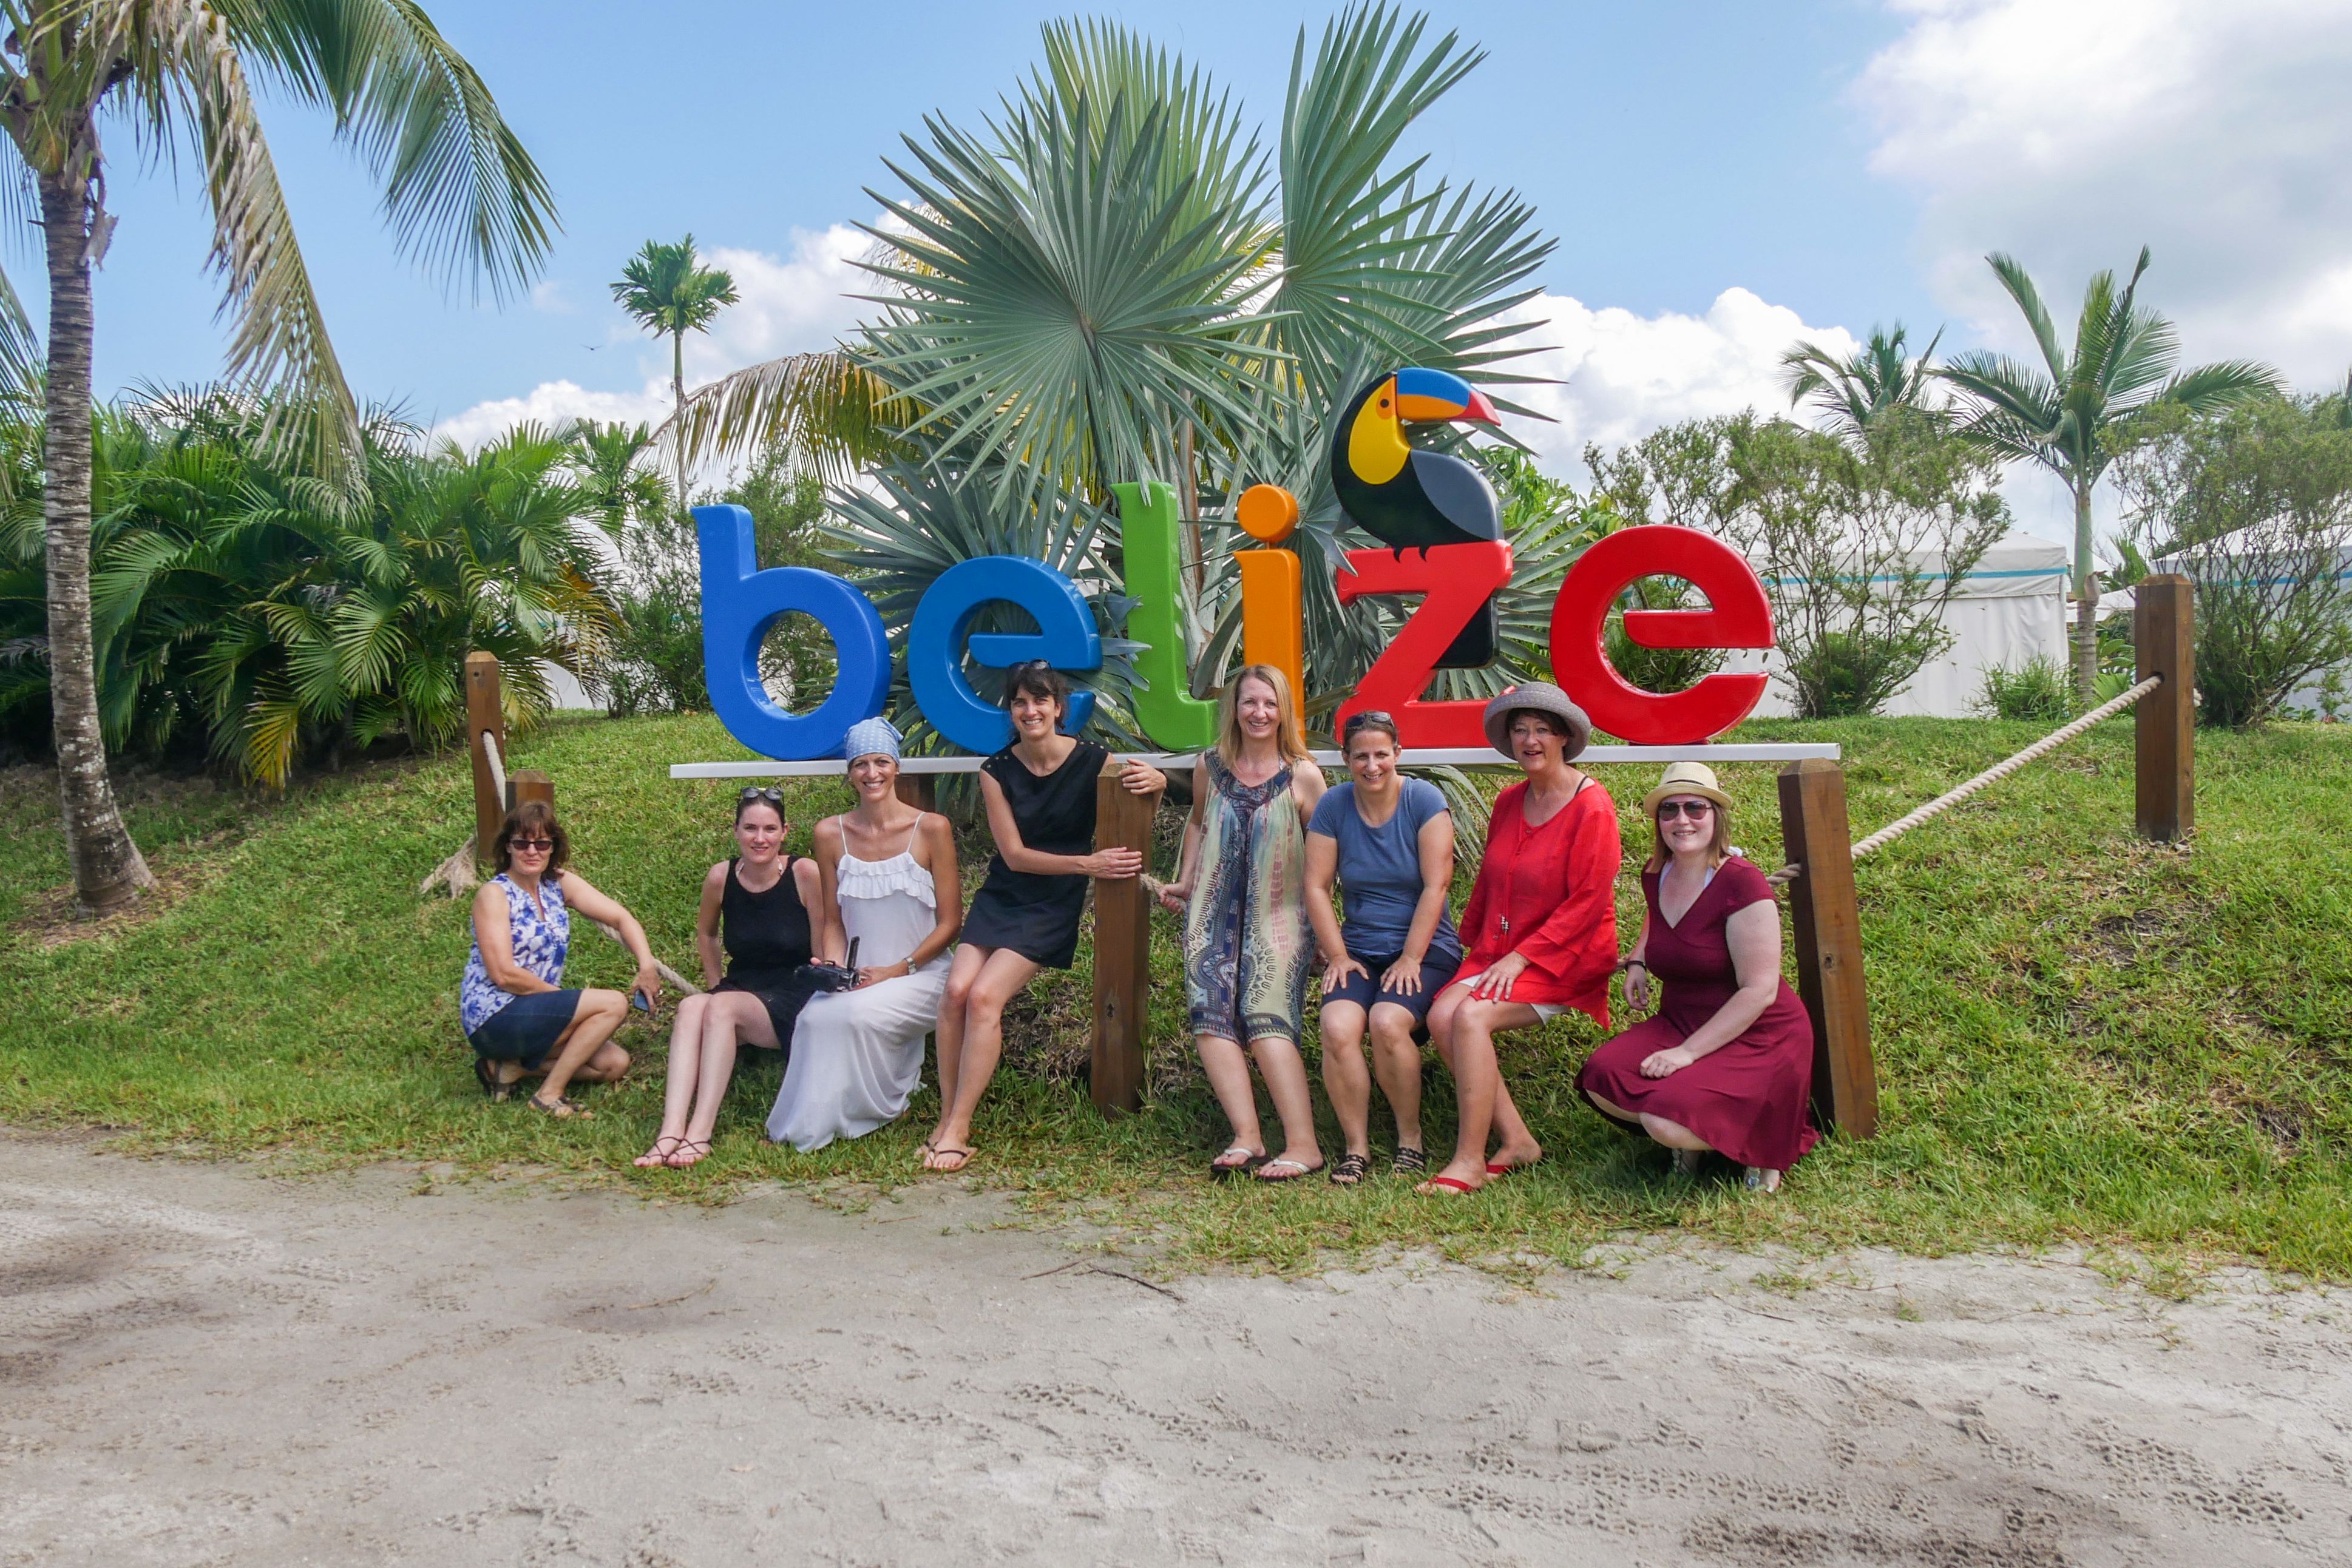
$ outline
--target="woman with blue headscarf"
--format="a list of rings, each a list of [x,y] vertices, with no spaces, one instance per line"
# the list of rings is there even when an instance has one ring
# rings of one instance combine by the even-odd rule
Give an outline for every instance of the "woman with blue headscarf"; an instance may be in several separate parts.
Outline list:
[[[799,1013],[782,1085],[767,1124],[769,1137],[807,1152],[876,1130],[902,1113],[920,1077],[926,1036],[934,1027],[961,919],[961,884],[952,834],[945,817],[921,811],[898,798],[900,734],[878,716],[850,727],[844,747],[857,802],[850,811],[820,821],[814,835],[820,883],[818,959],[835,965],[849,963],[855,947],[856,985],[811,998]]]

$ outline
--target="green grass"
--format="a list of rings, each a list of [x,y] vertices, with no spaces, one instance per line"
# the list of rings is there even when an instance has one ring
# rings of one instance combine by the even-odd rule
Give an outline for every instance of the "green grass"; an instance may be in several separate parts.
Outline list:
[[[1550,1158],[1466,1202],[1422,1200],[1385,1176],[1351,1193],[1312,1180],[1277,1190],[1201,1181],[1223,1124],[1188,1060],[1172,921],[1157,928],[1152,1098],[1143,1115],[1103,1123],[1072,1073],[1084,1058],[1089,963],[1034,988],[1013,1029],[1013,1062],[983,1112],[971,1180],[1011,1190],[1036,1212],[1106,1220],[1176,1268],[1225,1264],[1289,1270],[1415,1247],[1491,1265],[1580,1260],[1614,1233],[1674,1231],[1811,1252],[1864,1243],[1917,1251],[2078,1244],[2166,1280],[2241,1258],[2330,1281],[2352,1278],[2352,901],[2328,852],[2352,841],[2352,731],[2317,725],[2200,737],[2199,830],[2191,848],[2147,846],[2130,836],[2130,728],[2114,723],[1866,862],[1859,881],[1883,1101],[1878,1138],[1826,1141],[1772,1200],[1666,1176],[1663,1154],[1605,1126],[1573,1096],[1571,1072],[1598,1031],[1564,1019],[1508,1047],[1505,1068]],[[747,1071],[730,1099],[714,1158],[689,1174],[630,1170],[657,1121],[664,1041],[637,1022],[622,1036],[641,1067],[616,1091],[590,1090],[593,1124],[558,1124],[480,1100],[455,1021],[455,984],[467,950],[464,905],[416,896],[417,881],[464,837],[470,809],[461,764],[444,758],[331,778],[267,805],[191,784],[134,788],[131,821],[176,897],[155,917],[58,945],[22,926],[0,940],[0,977],[16,1015],[0,1064],[0,1121],[118,1129],[130,1147],[189,1152],[280,1151],[299,1163],[399,1157],[482,1170],[527,1163],[663,1196],[718,1197],[755,1178],[832,1185],[852,1197],[916,1178],[914,1147],[936,1108],[927,1088],[899,1125],[810,1156],[763,1145],[757,1131],[776,1087],[773,1067]],[[730,785],[669,781],[667,762],[741,755],[708,718],[562,722],[519,739],[515,761],[552,774],[583,873],[640,914],[662,954],[685,968],[698,872],[726,851]],[[1752,725],[1742,737],[1833,738],[1845,747],[1857,837],[2034,737],[2039,727],[1969,720]],[[21,768],[0,777],[0,816],[11,832],[0,910],[36,911],[64,875],[48,779]],[[1769,766],[1728,768],[1737,840],[1769,868],[1780,849]],[[574,981],[623,984],[624,954],[589,932],[575,946]],[[799,789],[793,841],[847,794],[831,782]],[[1447,1082],[1432,1073],[1427,1122],[1433,1145],[1451,1137]],[[1648,772],[1601,768],[1622,807],[1637,802]],[[1619,893],[1629,927],[1640,902],[1630,874]]]

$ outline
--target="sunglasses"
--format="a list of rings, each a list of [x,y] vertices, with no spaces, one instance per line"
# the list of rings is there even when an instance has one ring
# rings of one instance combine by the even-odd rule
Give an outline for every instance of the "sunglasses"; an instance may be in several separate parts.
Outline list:
[[[739,805],[747,805],[756,800],[764,800],[772,804],[780,805],[783,798],[783,790],[779,787],[766,787],[746,786],[739,793]]]
[[[1346,721],[1343,727],[1343,737],[1351,737],[1364,726],[1375,724],[1384,727],[1391,727],[1394,722],[1391,714],[1384,710],[1363,710],[1350,716]]]
[[[1702,820],[1715,810],[1714,803],[1704,800],[1670,800],[1661,803],[1657,811],[1658,820],[1663,822],[1685,815],[1693,821]]]
[[[509,841],[509,848],[511,852],[551,852],[553,847],[552,840],[544,838],[531,839],[518,838]]]

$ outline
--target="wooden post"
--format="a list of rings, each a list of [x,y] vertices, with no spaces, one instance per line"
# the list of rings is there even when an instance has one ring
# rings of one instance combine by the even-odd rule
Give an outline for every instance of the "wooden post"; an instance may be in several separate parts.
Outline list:
[[[509,773],[509,779],[514,807],[530,800],[540,800],[553,809],[555,795],[553,783],[546,773],[537,769],[521,769]]]
[[[1140,1107],[1150,988],[1150,908],[1141,877],[1094,880],[1094,1009],[1089,1084],[1095,1104],[1107,1114],[1134,1112]],[[1116,759],[1097,778],[1097,849],[1129,848],[1149,856],[1155,797],[1135,795],[1122,785]]]
[[[2164,684],[2136,704],[2136,826],[2141,837],[2162,841],[2179,841],[2193,830],[2194,654],[2192,588],[2188,577],[2170,573],[2149,576],[2135,588],[2134,627],[2137,680],[2160,674]]]
[[[503,715],[501,666],[495,654],[479,651],[467,653],[464,664],[468,750],[472,765],[476,813],[475,845],[477,860],[486,865],[508,807],[496,785],[481,739],[486,730],[497,739],[502,766],[509,766]]]
[[[1858,1139],[1874,1135],[1877,1114],[1876,1090],[1843,774],[1836,761],[1810,758],[1785,766],[1778,779],[1785,859],[1802,866],[1790,891],[1800,992],[1812,1020],[1815,1044],[1812,1096],[1819,1121]]]
[[[936,812],[936,774],[911,774],[901,772],[895,786],[897,798],[923,812]]]

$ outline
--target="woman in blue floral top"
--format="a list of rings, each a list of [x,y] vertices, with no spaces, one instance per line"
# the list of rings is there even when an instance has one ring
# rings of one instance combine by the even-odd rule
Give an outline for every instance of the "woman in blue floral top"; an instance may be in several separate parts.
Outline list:
[[[630,1063],[629,1054],[611,1041],[630,1007],[627,993],[602,988],[562,988],[572,909],[618,929],[638,966],[632,987],[650,1012],[659,998],[659,976],[642,925],[625,908],[564,867],[569,841],[548,804],[529,800],[508,814],[493,845],[499,872],[477,893],[471,915],[476,938],[460,988],[460,1022],[477,1054],[476,1075],[493,1100],[504,1100],[515,1082],[543,1071],[544,1082],[530,1106],[559,1120],[592,1114],[564,1093],[572,1082],[617,1082]]]

